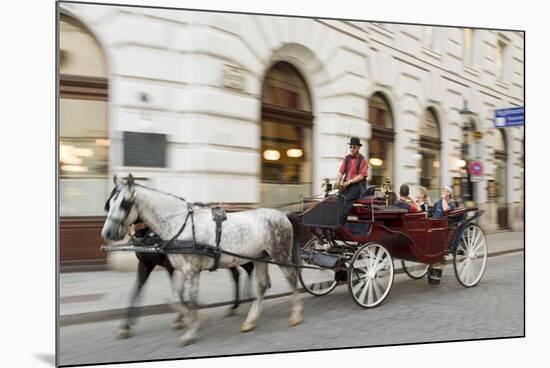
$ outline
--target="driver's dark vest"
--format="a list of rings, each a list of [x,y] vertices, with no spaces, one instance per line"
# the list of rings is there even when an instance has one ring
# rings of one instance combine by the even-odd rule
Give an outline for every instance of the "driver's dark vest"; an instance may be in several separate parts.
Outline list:
[[[360,154],[358,154],[357,163],[357,173],[360,174],[360,169],[362,161],[365,158]],[[345,159],[345,168],[344,173],[348,174],[347,173],[349,164],[352,158],[353,157],[349,154],[348,154]],[[366,185],[366,175],[361,182],[358,182],[358,184]],[[346,176],[346,180],[350,180],[354,178],[347,178]]]

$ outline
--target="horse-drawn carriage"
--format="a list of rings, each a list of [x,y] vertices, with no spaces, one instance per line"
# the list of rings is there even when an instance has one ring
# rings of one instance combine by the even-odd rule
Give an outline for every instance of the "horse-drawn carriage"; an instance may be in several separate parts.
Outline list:
[[[374,307],[383,302],[392,287],[394,276],[394,266],[393,259],[401,260],[402,269],[412,278],[422,278],[427,272],[429,266],[443,261],[446,255],[452,255],[455,273],[459,283],[466,287],[475,286],[480,280],[485,270],[487,255],[487,243],[484,233],[474,222],[482,213],[477,209],[459,208],[448,213],[442,218],[433,218],[427,212],[415,213],[393,206],[388,199],[395,197],[386,186],[384,193],[385,198],[376,195],[374,190],[367,191],[367,195],[357,200],[345,225],[339,223],[341,201],[337,195],[329,195],[303,215],[303,224],[309,227],[314,236],[303,246],[301,254],[304,264],[318,266],[318,269],[306,268],[302,269],[300,280],[305,290],[314,295],[319,296],[329,294],[339,282],[347,282],[349,290],[355,302],[364,308]]]
[[[263,296],[270,284],[267,263],[274,263],[280,266],[293,291],[290,325],[300,324],[302,317],[302,304],[297,285],[299,279],[305,290],[316,296],[328,294],[340,282],[347,282],[354,301],[362,307],[375,307],[384,301],[392,287],[394,276],[393,258],[401,259],[404,270],[413,278],[423,277],[429,265],[441,262],[447,254],[452,254],[457,279],[465,287],[476,286],[484,273],[487,256],[487,243],[483,231],[473,222],[482,213],[476,209],[457,209],[440,218],[432,218],[426,213],[408,213],[404,210],[390,205],[393,195],[390,184],[384,187],[384,198],[377,196],[375,191],[367,191],[367,195],[356,202],[347,223],[343,226],[339,224],[341,201],[340,195],[328,195],[317,203],[310,203],[305,211],[298,216],[294,213],[286,213],[273,209],[259,209],[225,214],[218,208],[211,209],[176,196],[137,184],[130,175],[125,181],[117,181],[106,206],[108,214],[102,233],[104,239],[117,241],[123,239],[130,225],[141,220],[157,234],[151,239],[137,239],[137,244],[103,246],[106,251],[131,251],[166,256],[171,268],[181,271],[182,282],[173,284],[180,303],[181,313],[178,321],[186,314],[188,329],[180,340],[184,345],[196,340],[199,323],[197,313],[198,280],[201,271],[235,267],[254,260],[257,296],[240,330],[247,331],[253,329],[260,313]],[[127,337],[132,315],[131,310],[142,284],[141,280],[133,297],[126,321],[123,326],[123,335]],[[313,234],[305,244],[299,241],[304,233]],[[305,233],[303,224],[310,230]]]

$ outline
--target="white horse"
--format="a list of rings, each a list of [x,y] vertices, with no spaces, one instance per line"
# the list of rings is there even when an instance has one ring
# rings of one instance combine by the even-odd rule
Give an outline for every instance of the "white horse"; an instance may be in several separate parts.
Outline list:
[[[108,215],[102,230],[102,237],[107,240],[119,240],[123,238],[129,225],[139,218],[164,240],[172,239],[181,229],[187,217],[187,222],[177,239],[182,240],[193,240],[193,222],[195,243],[215,245],[216,228],[209,208],[194,207],[193,213],[188,215],[188,203],[181,198],[157,191],[135,183],[131,175],[124,181],[117,181],[116,194],[110,199]],[[298,223],[292,214],[287,215],[277,210],[261,208],[253,210],[227,214],[227,219],[223,221],[220,248],[231,253],[253,258],[270,258],[279,263],[299,265],[300,260],[296,234]],[[199,325],[197,302],[200,272],[211,268],[214,264],[214,258],[193,254],[168,254],[169,259],[175,269],[180,271],[181,282],[173,282],[174,293],[179,296],[185,307],[177,303],[186,315],[187,332],[179,339],[183,346],[197,340]],[[270,285],[267,263],[255,261],[257,298],[253,303],[245,321],[241,326],[241,332],[253,330],[262,309],[262,302],[265,291]],[[279,266],[293,289],[291,316],[289,322],[292,327],[302,321],[302,303],[297,287],[299,268]],[[245,263],[250,260],[221,253],[218,267],[223,268],[234,267]]]

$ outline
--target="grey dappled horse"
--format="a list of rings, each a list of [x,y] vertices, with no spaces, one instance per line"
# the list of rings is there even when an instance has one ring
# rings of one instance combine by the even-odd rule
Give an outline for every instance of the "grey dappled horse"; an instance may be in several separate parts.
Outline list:
[[[168,273],[170,280],[172,281],[174,272],[174,268],[168,259],[167,255],[160,253],[150,253],[136,252],[135,254],[138,261],[136,283],[130,297],[130,302],[126,310],[124,318],[119,327],[119,337],[126,338],[130,336],[130,331],[132,326],[135,322],[137,311],[135,307],[139,299],[143,287],[155,267],[158,266],[165,268]],[[227,310],[226,315],[229,316],[234,315],[240,306],[240,283],[239,285],[240,273],[236,267],[231,267],[230,269],[235,286],[235,298],[231,307]],[[174,329],[183,328],[183,314],[179,312],[177,317],[173,324]],[[249,262],[240,266],[247,272],[249,281],[251,277],[253,269],[253,263]],[[105,205],[105,211],[108,212],[110,208],[110,201],[117,192],[116,186],[112,191]],[[146,228],[136,232],[136,236],[145,236],[149,233],[150,229]],[[140,222],[138,218],[135,222]],[[116,175],[115,177],[115,185],[116,183]],[[251,285],[247,283],[248,287]]]
[[[287,215],[277,210],[262,208],[253,210],[227,214],[227,218],[223,223],[220,247],[224,250],[243,256],[255,258],[263,258],[267,256],[277,262],[288,264],[300,264],[299,247],[295,237],[299,225],[294,215]],[[163,239],[171,239],[181,229],[188,212],[188,203],[182,199],[135,183],[130,174],[124,182],[117,182],[117,193],[110,199],[110,208],[101,235],[107,240],[121,240],[129,227],[138,217],[158,235]],[[186,324],[187,330],[180,340],[183,345],[197,341],[199,326],[197,303],[200,272],[211,268],[214,264],[212,257],[190,254],[167,254],[170,261],[175,270],[180,271],[181,282],[173,282],[175,295],[179,295],[182,303],[181,309],[186,315]],[[241,328],[243,332],[253,330],[262,309],[262,301],[266,290],[270,285],[267,263],[255,261],[256,277],[256,297]],[[216,232],[210,209],[195,208],[194,213],[195,241],[200,244],[215,245]],[[302,303],[297,287],[299,268],[279,266],[293,289],[291,318],[289,322],[292,327],[302,321]],[[247,263],[248,259],[222,254],[219,260],[219,268],[235,267]],[[177,239],[182,240],[193,240],[191,221],[190,219]]]

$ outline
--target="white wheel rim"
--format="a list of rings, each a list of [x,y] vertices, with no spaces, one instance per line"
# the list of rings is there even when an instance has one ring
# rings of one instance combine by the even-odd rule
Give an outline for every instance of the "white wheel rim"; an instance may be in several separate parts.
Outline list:
[[[423,277],[427,274],[429,266],[425,264],[421,263],[414,262],[402,260],[402,265],[407,274],[411,277],[417,279],[419,279]]]
[[[469,226],[463,233],[459,244],[455,253],[455,269],[458,279],[466,286],[473,286],[479,282],[485,270],[487,257],[487,242],[485,236],[479,227],[475,226]]]
[[[373,307],[381,303],[388,294],[393,282],[393,274],[394,272],[393,263],[390,255],[386,249],[376,244],[371,244],[359,250],[354,259],[351,266],[352,268],[349,282],[352,295],[359,304],[365,307]]]
[[[302,285],[306,290],[312,294],[317,296],[326,295],[336,287],[337,282],[335,279],[335,272],[333,269],[321,268],[316,269],[302,268],[300,277]],[[304,251],[311,251],[317,249],[322,249],[318,243],[318,238],[313,239],[304,246]],[[307,266],[316,266],[305,261],[302,263]]]

